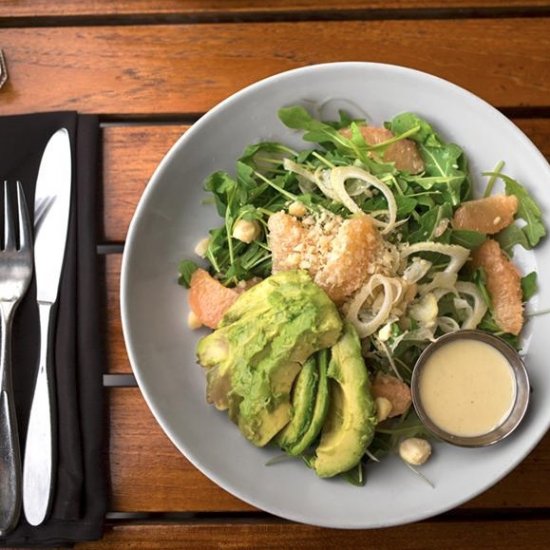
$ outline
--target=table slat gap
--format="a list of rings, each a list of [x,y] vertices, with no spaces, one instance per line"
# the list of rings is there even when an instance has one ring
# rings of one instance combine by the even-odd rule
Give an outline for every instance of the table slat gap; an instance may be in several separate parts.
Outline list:
[[[169,1],[144,3],[138,0],[126,0],[122,2],[97,2],[97,7],[76,0],[56,2],[54,6],[44,0],[35,2],[32,10],[28,5],[30,1],[17,2],[7,0],[0,5],[0,26],[15,27],[117,25],[139,25],[163,23],[167,24],[225,22],[246,22],[354,20],[391,19],[452,19],[474,17],[491,17],[544,16],[549,13],[550,7],[545,0],[532,0],[528,3],[517,1],[479,0],[474,4],[467,0],[450,0],[446,2],[439,0],[395,0],[349,1],[340,2],[329,0],[321,6],[317,0],[258,2],[249,1],[233,2],[209,2],[207,7],[202,3]]]

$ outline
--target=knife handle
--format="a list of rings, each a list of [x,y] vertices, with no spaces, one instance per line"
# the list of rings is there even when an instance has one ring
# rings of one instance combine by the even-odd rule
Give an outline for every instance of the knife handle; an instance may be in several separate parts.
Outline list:
[[[21,468],[19,444],[16,415],[11,380],[11,329],[14,309],[13,305],[2,303],[0,307],[1,311],[0,354],[0,470],[1,474],[0,481],[0,536],[4,536],[14,528],[19,518],[21,501]]]
[[[26,519],[31,525],[36,526],[44,522],[48,515],[52,504],[54,477],[54,465],[56,452],[55,437],[55,402],[54,398],[55,390],[55,384],[53,368],[53,304],[49,303],[39,302],[40,338],[40,354],[39,365],[33,397],[27,432],[23,468],[23,508]]]

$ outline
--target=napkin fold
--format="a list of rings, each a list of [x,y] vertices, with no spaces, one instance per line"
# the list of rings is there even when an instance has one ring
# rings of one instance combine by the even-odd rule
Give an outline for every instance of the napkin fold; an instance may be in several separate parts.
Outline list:
[[[32,527],[25,521],[23,511],[17,528],[0,541],[0,546],[45,546],[60,545],[101,538],[106,507],[106,494],[104,468],[104,418],[102,377],[105,360],[102,342],[100,280],[97,273],[96,232],[97,228],[99,127],[97,117],[69,111],[0,117],[0,181],[8,180],[15,192],[15,181],[20,180],[24,189],[30,216],[33,217],[34,193],[40,161],[46,144],[53,133],[61,127],[67,128],[71,137],[73,168],[71,210],[66,251],[59,292],[56,326],[54,367],[56,380],[57,434],[58,438],[54,500],[49,518],[42,526]],[[36,302],[36,284],[34,276],[30,288],[15,314],[12,349],[12,372],[22,458],[38,360],[39,338],[38,312]]]

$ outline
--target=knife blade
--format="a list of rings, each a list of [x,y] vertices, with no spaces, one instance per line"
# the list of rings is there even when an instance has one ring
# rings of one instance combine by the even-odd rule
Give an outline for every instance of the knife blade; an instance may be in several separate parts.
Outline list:
[[[55,312],[66,246],[70,212],[72,169],[70,137],[67,128],[61,128],[52,135],[44,150],[39,169],[36,186],[34,208],[34,257],[40,330],[40,346],[39,361],[26,438],[25,453],[23,464],[23,508],[26,519],[33,526],[40,525],[47,517],[51,508],[55,475],[54,466],[56,458],[55,379],[53,368],[53,355],[55,328]]]

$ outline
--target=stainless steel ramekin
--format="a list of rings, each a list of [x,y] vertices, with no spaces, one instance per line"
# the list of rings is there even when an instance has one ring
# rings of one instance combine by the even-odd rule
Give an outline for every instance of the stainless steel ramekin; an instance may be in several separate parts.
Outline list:
[[[414,368],[411,383],[411,390],[414,407],[420,419],[429,431],[439,438],[455,445],[466,447],[478,447],[492,445],[508,436],[517,428],[524,416],[529,402],[530,388],[526,368],[518,352],[503,340],[488,333],[478,330],[459,330],[454,332],[443,335],[425,349],[419,358]],[[500,425],[490,432],[481,435],[470,437],[458,436],[445,431],[433,422],[424,410],[420,396],[419,384],[425,364],[433,352],[452,342],[465,339],[480,341],[490,345],[502,353],[510,364],[515,379],[515,401],[508,416]]]

